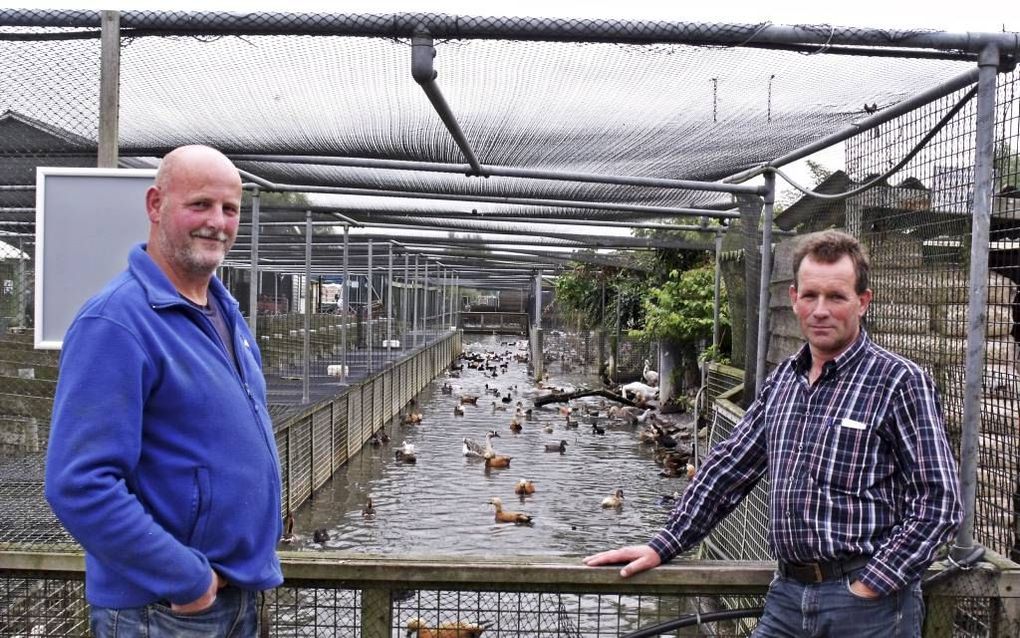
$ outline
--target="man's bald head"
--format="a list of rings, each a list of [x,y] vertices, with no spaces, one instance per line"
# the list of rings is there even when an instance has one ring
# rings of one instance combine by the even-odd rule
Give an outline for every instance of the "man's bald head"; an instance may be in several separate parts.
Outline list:
[[[157,188],[164,189],[183,171],[203,171],[211,169],[223,171],[235,175],[238,187],[242,187],[239,173],[231,161],[221,152],[211,147],[203,145],[187,145],[176,148],[165,155],[161,162],[156,174],[154,183]]]
[[[237,168],[220,152],[207,146],[190,145],[176,148],[165,156],[157,172],[154,185],[147,190],[146,203],[150,226],[148,252],[181,292],[190,298],[202,297],[209,280],[230,249],[236,236],[240,215],[242,184]],[[186,290],[201,292],[187,295]]]

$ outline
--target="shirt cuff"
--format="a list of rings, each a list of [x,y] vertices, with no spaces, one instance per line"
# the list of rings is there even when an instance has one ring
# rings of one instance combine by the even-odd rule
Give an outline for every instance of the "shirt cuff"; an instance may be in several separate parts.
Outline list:
[[[682,545],[678,539],[665,529],[650,540],[648,545],[656,551],[663,563],[667,562],[680,553],[683,549]]]
[[[888,568],[880,563],[872,559],[859,574],[857,579],[882,596],[888,595],[902,588],[905,584],[901,579],[897,572]]]

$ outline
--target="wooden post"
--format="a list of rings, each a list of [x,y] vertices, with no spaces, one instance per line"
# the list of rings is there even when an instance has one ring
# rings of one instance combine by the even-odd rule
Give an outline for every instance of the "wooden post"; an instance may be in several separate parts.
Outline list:
[[[119,11],[101,11],[101,54],[99,119],[97,168],[116,168],[118,161],[119,118],[120,40],[119,25]]]

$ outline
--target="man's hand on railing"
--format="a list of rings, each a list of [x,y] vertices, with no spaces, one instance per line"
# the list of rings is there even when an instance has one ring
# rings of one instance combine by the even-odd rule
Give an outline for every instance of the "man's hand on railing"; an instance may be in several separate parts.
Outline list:
[[[661,558],[655,550],[648,545],[634,545],[598,553],[584,558],[583,563],[587,566],[596,566],[626,563],[620,572],[621,577],[628,577],[655,567],[661,564]]]

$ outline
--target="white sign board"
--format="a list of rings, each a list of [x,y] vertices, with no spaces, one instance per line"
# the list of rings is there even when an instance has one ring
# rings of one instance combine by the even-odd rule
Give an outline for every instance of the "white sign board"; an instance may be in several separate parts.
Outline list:
[[[39,349],[60,349],[67,328],[81,305],[127,266],[128,253],[134,245],[147,240],[149,227],[145,209],[145,191],[154,181],[155,169],[107,169],[38,167],[37,171],[34,344]]]

